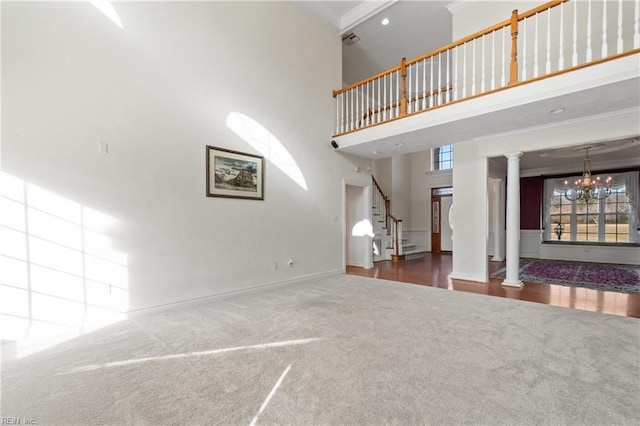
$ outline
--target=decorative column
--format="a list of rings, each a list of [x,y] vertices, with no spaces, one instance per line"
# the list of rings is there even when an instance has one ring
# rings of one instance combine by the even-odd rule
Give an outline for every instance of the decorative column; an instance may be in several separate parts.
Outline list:
[[[522,152],[508,153],[504,155],[508,159],[507,180],[507,202],[506,225],[506,277],[502,284],[505,286],[522,287],[523,285],[519,278],[520,224],[520,188],[519,163]]]
[[[502,251],[502,242],[503,224],[501,220],[502,212],[501,206],[502,204],[502,193],[501,188],[503,179],[492,179],[492,187],[493,197],[492,204],[493,216],[492,220],[493,224],[493,256],[490,261],[502,262],[504,258]]]

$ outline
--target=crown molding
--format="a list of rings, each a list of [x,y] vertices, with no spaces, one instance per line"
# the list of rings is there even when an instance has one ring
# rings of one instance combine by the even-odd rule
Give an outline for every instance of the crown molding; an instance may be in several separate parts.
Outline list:
[[[468,0],[455,0],[446,5],[446,7],[452,15],[453,14],[458,11],[468,6],[471,2]]]
[[[374,15],[397,2],[399,0],[384,0],[382,1],[364,1],[343,15],[340,20],[339,35],[342,35],[354,27],[368,19]]]

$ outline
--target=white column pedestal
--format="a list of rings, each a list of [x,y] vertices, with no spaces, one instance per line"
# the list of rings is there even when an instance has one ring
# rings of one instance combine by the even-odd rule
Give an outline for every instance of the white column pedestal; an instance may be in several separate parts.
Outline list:
[[[520,176],[519,163],[522,152],[504,154],[508,160],[507,179],[507,202],[506,225],[506,278],[501,285],[515,287],[522,287],[523,285],[519,278],[520,226]]]

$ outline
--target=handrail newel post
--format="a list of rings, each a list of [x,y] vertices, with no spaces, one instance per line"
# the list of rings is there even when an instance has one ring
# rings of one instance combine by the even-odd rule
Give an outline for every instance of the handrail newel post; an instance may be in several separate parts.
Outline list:
[[[516,9],[512,11],[511,22],[511,32],[512,42],[511,51],[510,74],[510,79],[507,85],[513,85],[518,83],[518,75],[517,52],[517,46],[518,24],[518,10]]]
[[[407,100],[406,79],[407,75],[406,68],[406,59],[407,58],[403,57],[401,63],[401,90],[400,111],[400,115],[406,115],[407,107]]]

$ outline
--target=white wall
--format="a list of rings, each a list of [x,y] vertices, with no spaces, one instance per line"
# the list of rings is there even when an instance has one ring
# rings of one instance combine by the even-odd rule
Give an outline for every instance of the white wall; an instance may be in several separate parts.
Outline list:
[[[510,19],[513,10],[518,9],[519,13],[525,12],[538,6],[544,3],[543,1],[533,1],[512,0],[508,1],[469,1],[463,3],[452,12],[452,29],[454,41],[494,25],[502,21]]]
[[[411,154],[393,156],[391,160],[392,167],[391,171],[392,175],[392,190],[390,195],[391,201],[391,211],[394,216],[403,221],[403,229],[411,229]]]
[[[391,158],[384,158],[382,159],[377,159],[372,162],[372,173],[379,185],[383,192],[389,197],[391,196],[392,188],[392,167]]]
[[[341,87],[341,42],[327,28],[289,2],[120,2],[114,3],[125,29],[115,26],[88,2],[52,3],[2,2],[2,168],[6,174],[114,218],[114,224],[104,234],[110,248],[124,255],[129,311],[244,289],[304,276],[341,270],[343,263],[341,217],[342,178],[368,182],[368,175],[355,172],[352,164],[333,151],[329,144],[335,117],[331,90]],[[307,191],[267,160],[264,201],[256,201],[205,197],[205,144],[252,153],[258,153],[224,124],[230,112],[239,112],[253,119],[270,131],[293,157],[306,181]],[[98,154],[97,142],[108,142],[109,154]],[[288,258],[294,259],[293,269],[285,267]]]

